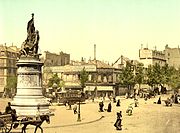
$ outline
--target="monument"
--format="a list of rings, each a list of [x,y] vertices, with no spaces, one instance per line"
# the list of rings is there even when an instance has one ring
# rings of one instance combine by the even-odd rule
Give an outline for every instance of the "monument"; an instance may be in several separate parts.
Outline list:
[[[19,53],[19,59],[17,62],[17,90],[16,94],[11,103],[13,109],[17,109],[16,110],[18,116],[22,116],[26,115],[33,116],[37,114],[37,110],[41,114],[45,114],[49,113],[49,104],[45,98],[42,94],[42,75],[41,68],[43,65],[39,58],[40,54],[38,54],[38,46],[40,37],[39,36],[39,32],[36,30],[35,32],[34,21],[34,14],[32,14],[32,17],[27,26],[27,36],[26,40],[22,43],[21,49]]]

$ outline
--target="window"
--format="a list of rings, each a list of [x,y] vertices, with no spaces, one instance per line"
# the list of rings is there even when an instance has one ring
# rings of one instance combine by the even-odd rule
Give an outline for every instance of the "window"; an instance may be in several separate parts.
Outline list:
[[[4,69],[0,69],[0,75],[4,75]]]
[[[3,51],[1,51],[1,56],[5,56],[5,52]]]

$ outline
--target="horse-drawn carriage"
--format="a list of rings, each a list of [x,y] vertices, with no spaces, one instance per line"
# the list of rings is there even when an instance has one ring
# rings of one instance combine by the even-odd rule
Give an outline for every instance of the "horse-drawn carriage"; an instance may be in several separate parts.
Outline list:
[[[12,114],[1,114],[0,117],[0,131],[3,133],[10,133],[11,130],[16,128],[20,125],[24,125],[22,127],[21,133],[26,133],[26,129],[28,125],[34,125],[35,127],[34,133],[36,133],[37,129],[39,128],[41,129],[41,133],[43,133],[43,130],[41,126],[44,121],[46,121],[49,125],[50,121],[49,116],[51,115],[47,114],[43,115],[40,115],[38,118],[34,116],[35,117],[31,116],[26,116],[16,117],[16,114],[10,113]]]
[[[12,118],[11,114],[1,114],[0,117],[0,128],[2,133],[5,132],[5,133],[9,133],[11,131],[13,123],[12,125]]]

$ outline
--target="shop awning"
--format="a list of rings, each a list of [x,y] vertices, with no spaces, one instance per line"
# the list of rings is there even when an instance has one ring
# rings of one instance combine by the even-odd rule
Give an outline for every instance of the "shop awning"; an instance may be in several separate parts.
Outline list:
[[[97,86],[97,91],[113,91],[113,87],[111,86]]]
[[[84,89],[84,91],[94,91],[95,87],[96,86],[86,86]]]

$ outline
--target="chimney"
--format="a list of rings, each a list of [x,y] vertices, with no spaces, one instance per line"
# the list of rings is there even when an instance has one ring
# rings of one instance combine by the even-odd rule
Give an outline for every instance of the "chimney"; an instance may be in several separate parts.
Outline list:
[[[96,44],[94,44],[94,60],[96,60]]]

